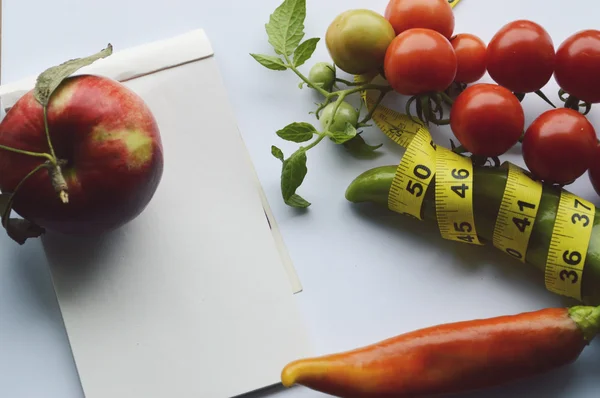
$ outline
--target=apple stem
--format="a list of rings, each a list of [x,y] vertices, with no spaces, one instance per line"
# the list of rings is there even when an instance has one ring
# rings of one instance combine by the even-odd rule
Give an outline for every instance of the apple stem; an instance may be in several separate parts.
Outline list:
[[[7,228],[8,218],[10,214],[14,197],[24,183],[32,176],[42,169],[48,168],[48,162],[44,163],[39,165],[31,171],[19,182],[10,196],[9,201],[7,205],[4,210],[3,214],[1,215],[3,228]]]
[[[52,162],[54,161],[54,158],[49,153],[34,152],[18,149],[2,145],[0,145],[0,149],[2,149],[13,152],[29,156],[37,157],[41,157],[46,159]]]
[[[60,161],[55,164],[52,164],[49,168],[49,173],[51,180],[53,186],[55,190],[59,195],[60,200],[65,204],[69,202],[68,191],[68,186],[62,172],[61,167],[61,163]]]
[[[50,152],[51,157],[56,160],[57,159],[54,150],[51,140],[50,136],[49,129],[47,114],[47,106],[43,106],[43,115],[45,132]]]

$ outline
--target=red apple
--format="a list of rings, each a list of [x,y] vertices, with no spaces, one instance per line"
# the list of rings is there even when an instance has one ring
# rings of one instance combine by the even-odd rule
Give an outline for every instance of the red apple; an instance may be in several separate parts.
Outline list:
[[[13,210],[22,217],[48,230],[69,234],[93,234],[113,230],[133,220],[146,208],[156,191],[163,174],[163,149],[158,125],[150,110],[141,97],[119,82],[105,77],[90,75],[82,75],[65,79],[53,94],[47,108],[48,125],[52,144],[58,159],[65,162],[62,172],[68,188],[68,203],[63,203],[52,185],[48,169],[43,169],[24,182],[14,197]],[[43,109],[30,91],[17,101],[0,124],[0,145],[28,151],[50,153],[44,126]],[[0,149],[0,191],[11,194],[23,178],[46,159]]]

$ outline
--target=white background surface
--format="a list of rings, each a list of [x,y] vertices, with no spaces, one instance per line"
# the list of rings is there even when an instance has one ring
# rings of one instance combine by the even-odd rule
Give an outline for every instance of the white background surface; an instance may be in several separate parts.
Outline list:
[[[512,261],[491,247],[474,247],[442,241],[434,227],[370,207],[350,205],[343,197],[347,185],[362,171],[383,164],[397,164],[402,151],[374,128],[363,135],[371,143],[385,142],[384,155],[374,160],[356,160],[326,141],[308,153],[309,172],[299,193],[314,204],[307,212],[300,212],[281,204],[279,186],[280,163],[270,155],[270,145],[277,144],[287,155],[297,147],[279,140],[274,132],[292,121],[315,121],[309,113],[317,97],[308,90],[297,89],[298,80],[292,72],[274,72],[261,67],[247,53],[271,53],[263,26],[280,0],[243,1],[173,0],[105,0],[101,2],[69,0],[39,1],[3,0],[3,83],[34,74],[69,58],[95,52],[111,41],[116,50],[171,36],[200,27],[205,29],[214,47],[242,133],[274,211],[305,290],[296,298],[319,353],[343,350],[370,343],[403,332],[438,323],[519,312],[567,303],[544,289],[542,273]],[[0,398],[78,398],[82,396],[40,245],[34,241],[20,248],[0,233]],[[557,47],[566,36],[581,28],[598,28],[596,2],[591,0],[566,2],[537,0],[519,1],[463,0],[456,8],[456,32],[474,32],[487,42],[505,22],[525,17],[541,23],[551,34]],[[487,397],[596,397],[600,388],[600,343],[595,341],[575,364],[552,373],[483,393]],[[307,1],[306,37],[323,37],[328,24],[338,13],[350,8],[369,8],[383,13],[386,0]],[[288,391],[271,393],[279,398],[314,398],[324,396],[300,387]],[[548,106],[534,96],[525,100],[528,122]],[[600,205],[585,176],[570,189]],[[323,40],[311,60],[303,69],[306,73],[313,62],[328,59]],[[448,131],[433,132],[439,143],[447,144]],[[544,90],[557,103],[556,88],[553,81]],[[591,120],[600,127],[600,108],[592,112]],[[460,398],[482,396],[478,392]],[[517,156],[503,158],[518,162]]]

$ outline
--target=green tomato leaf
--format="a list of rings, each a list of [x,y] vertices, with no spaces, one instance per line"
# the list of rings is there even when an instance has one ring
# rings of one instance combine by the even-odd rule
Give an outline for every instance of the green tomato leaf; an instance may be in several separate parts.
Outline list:
[[[278,57],[266,55],[259,54],[255,54],[251,53],[250,55],[257,61],[262,65],[269,69],[274,70],[286,70],[287,68],[283,60]]]
[[[318,133],[314,126],[309,123],[303,122],[295,122],[288,125],[282,129],[277,131],[276,134],[281,138],[285,140],[299,143],[308,141],[312,138],[314,133]]]
[[[359,158],[364,157],[370,157],[374,155],[376,150],[380,148],[384,144],[375,145],[377,146],[367,144],[360,134],[356,136],[343,144],[344,148],[352,155]]]
[[[294,65],[297,67],[303,65],[313,54],[320,39],[321,38],[312,38],[303,42],[295,49],[293,59]]]
[[[97,60],[107,57],[112,54],[113,48],[110,42],[106,48],[95,54],[82,58],[71,59],[59,65],[48,68],[37,77],[36,84],[33,94],[36,100],[43,106],[47,106],[51,96],[55,89],[60,85],[62,81],[81,68],[91,64]]]
[[[292,207],[301,208],[306,208],[308,207],[312,204],[297,194],[295,194],[285,203]]]
[[[268,41],[273,47],[276,53],[281,55],[290,56],[301,41],[304,36],[304,22],[306,15],[306,0],[284,0],[282,4],[270,15],[269,21],[265,26],[268,36]]]
[[[281,149],[273,145],[271,147],[271,154],[276,158],[282,161],[283,163],[284,159],[284,155]]]
[[[337,144],[342,144],[350,140],[356,136],[357,132],[355,127],[351,124],[347,122],[344,131],[330,132],[328,134],[332,140]]]
[[[283,198],[285,203],[293,207],[308,207],[310,204],[296,194],[296,191],[303,181],[307,173],[307,168],[306,164],[307,160],[306,151],[301,148],[283,162],[281,177],[281,189]]]

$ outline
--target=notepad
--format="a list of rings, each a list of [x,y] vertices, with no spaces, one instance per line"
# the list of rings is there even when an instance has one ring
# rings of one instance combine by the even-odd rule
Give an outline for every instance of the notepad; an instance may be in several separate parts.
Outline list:
[[[42,240],[82,387],[87,398],[204,398],[228,398],[278,383],[281,369],[288,361],[311,353],[311,346],[294,300],[301,288],[237,127],[209,40],[201,28],[184,35],[120,51],[116,42],[113,55],[77,72],[99,74],[117,79],[142,96],[154,113],[162,134],[165,162],[163,178],[151,203],[137,219],[106,236],[85,238],[47,233]],[[35,83],[32,78],[0,86],[3,107],[8,108]]]

